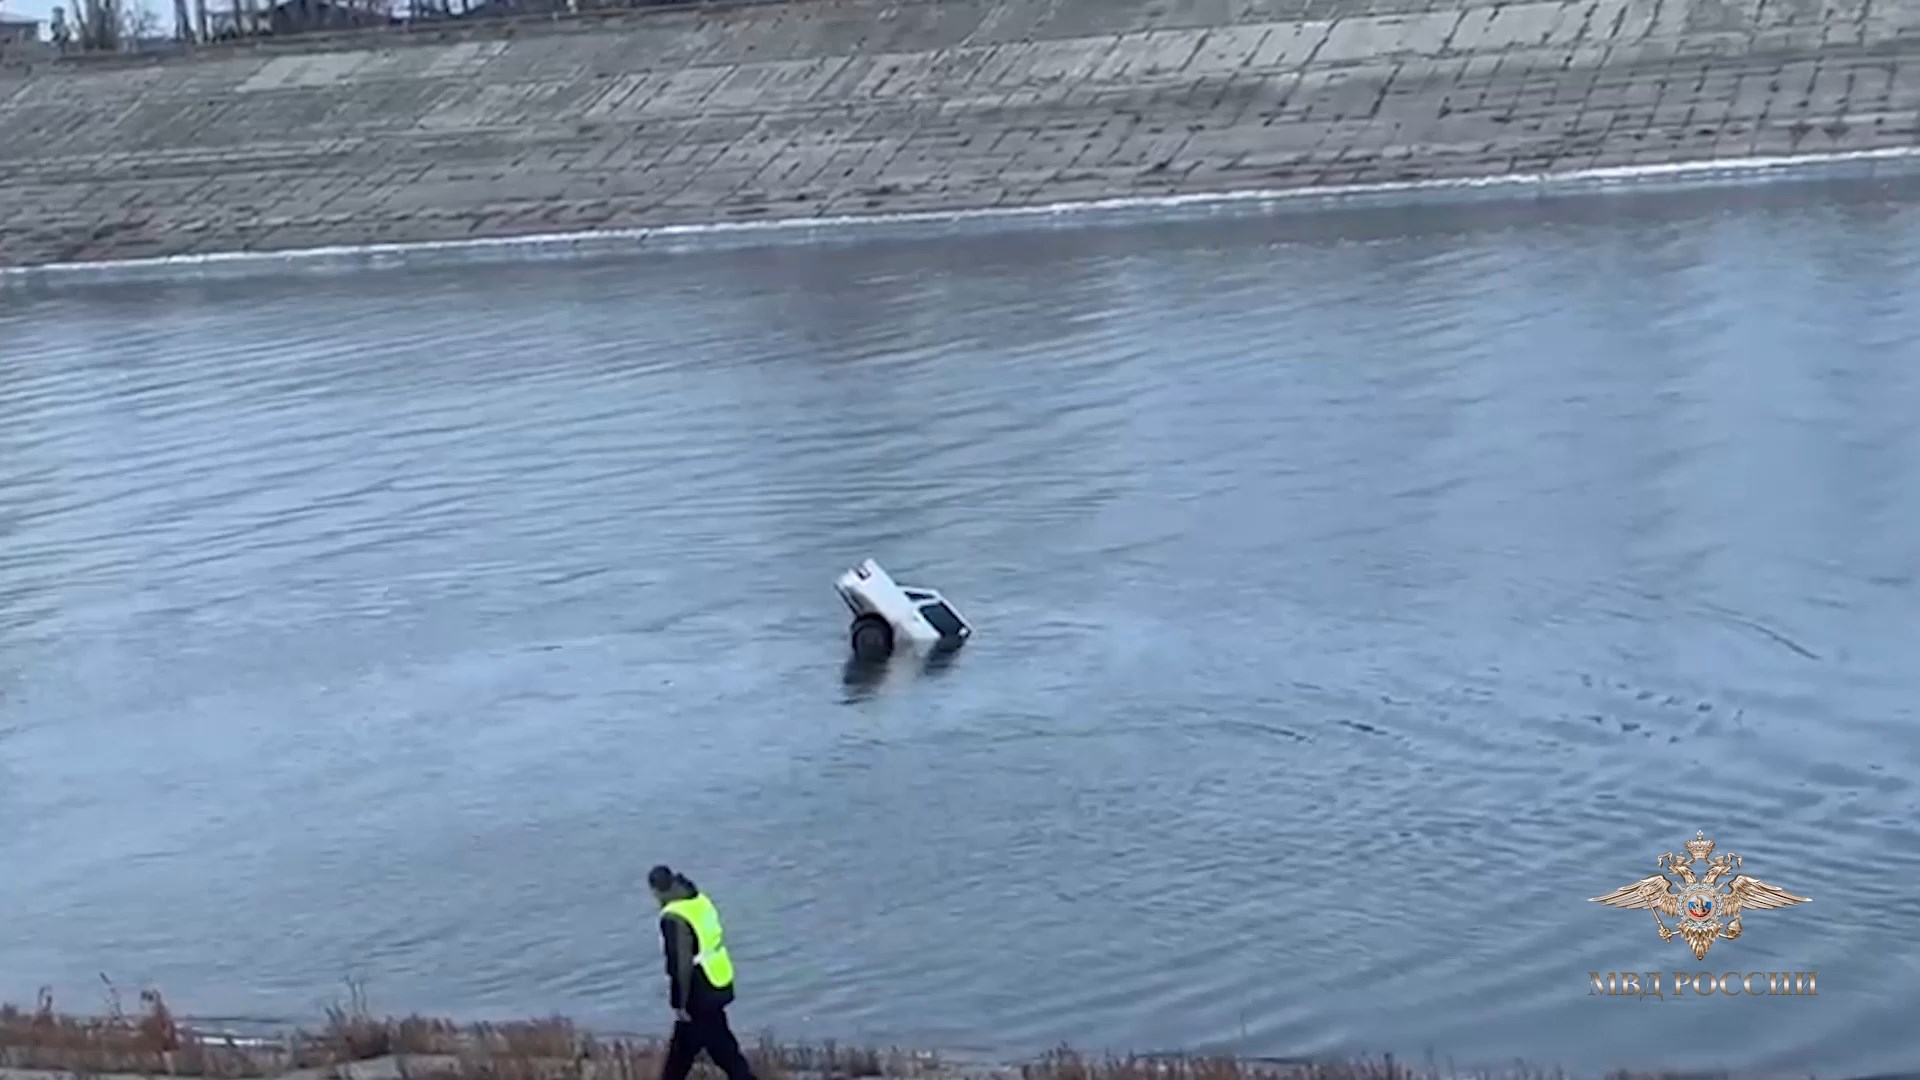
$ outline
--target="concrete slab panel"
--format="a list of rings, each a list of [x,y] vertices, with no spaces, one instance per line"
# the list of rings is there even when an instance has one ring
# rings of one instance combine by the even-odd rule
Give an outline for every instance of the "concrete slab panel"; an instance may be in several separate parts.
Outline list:
[[[421,50],[428,61],[420,77],[431,78],[454,78],[476,76],[492,59],[506,53],[510,43],[503,41],[468,41],[436,49]],[[387,55],[398,61],[406,54],[402,50]]]
[[[608,81],[598,96],[583,109],[583,118],[592,121],[611,120],[638,115],[652,92],[651,88],[665,83],[667,75],[642,73],[618,76]]]
[[[1035,3],[1009,3],[1004,0],[997,0],[964,41],[965,45],[1005,45],[1030,42],[1041,36],[1040,28],[1049,18],[1050,5]]]
[[[704,67],[685,69],[671,74],[655,91],[641,110],[643,116],[663,116],[700,112],[706,98],[729,77],[734,69],[727,67]]]
[[[1660,4],[1658,0],[1628,0],[1626,11],[1616,22],[1609,40],[1617,44],[1635,44],[1645,40],[1652,33]]]
[[[455,131],[495,126],[510,123],[529,94],[540,88],[535,84],[506,84],[473,86],[467,93],[443,97],[440,102],[421,117],[418,125],[426,130]]]
[[[980,75],[998,53],[993,47],[969,47],[931,54],[925,62],[915,65],[897,85],[896,93],[911,96],[929,96],[944,101],[956,100],[971,92],[978,92],[985,84]]]
[[[1216,28],[1209,30],[1185,71],[1189,76],[1229,75],[1247,68],[1266,40],[1275,31],[1275,26],[1270,24],[1251,25]]]
[[[1916,31],[1920,31],[1920,0],[1880,0],[1862,21],[1868,40],[1877,42],[1894,40],[1901,37],[1910,36]]]
[[[713,90],[703,102],[707,110],[746,110],[777,107],[803,102],[847,63],[843,57],[827,61],[803,60],[783,60],[743,64],[733,69]]]
[[[900,54],[900,63],[886,63],[894,71],[884,71],[867,95],[885,98],[921,98],[925,95],[947,101],[967,91],[998,52],[993,46],[977,46],[926,54]]]
[[[1088,38],[1051,42],[1035,42],[1026,46],[1018,58],[995,84],[1007,87],[1021,87],[1072,81],[1082,81],[1100,66],[1116,46],[1117,38]]]
[[[1021,42],[995,45],[970,76],[968,82],[968,88],[979,90],[994,87],[1011,71],[1023,63],[1027,55],[1034,47],[1031,43]]]
[[[1330,27],[1327,38],[1314,58],[1314,63],[1341,63],[1409,53],[1427,55],[1437,52],[1461,21],[1462,12],[1443,12],[1351,17],[1338,20]]]
[[[1249,70],[1267,71],[1297,68],[1306,64],[1315,56],[1329,35],[1334,24],[1332,20],[1308,20],[1295,23],[1274,24],[1246,65]]]
[[[286,56],[271,59],[249,78],[236,87],[238,93],[252,93],[279,89],[296,84],[307,65],[307,58],[302,56]]]
[[[1101,82],[1124,81],[1140,78],[1155,78],[1182,71],[1194,57],[1211,31],[1205,30],[1163,30],[1121,36],[1115,40],[1112,49],[1092,74],[1093,80]]]
[[[1538,47],[1546,45],[1555,27],[1560,21],[1563,9],[1570,5],[1549,1],[1521,4],[1496,8],[1485,26],[1479,29],[1471,41],[1456,37],[1454,46],[1458,49],[1489,52],[1519,47]]]
[[[1634,0],[1594,0],[1590,3],[1569,5],[1551,35],[1550,45],[1579,45],[1604,44],[1613,38],[1618,28],[1624,25],[1635,5]]]

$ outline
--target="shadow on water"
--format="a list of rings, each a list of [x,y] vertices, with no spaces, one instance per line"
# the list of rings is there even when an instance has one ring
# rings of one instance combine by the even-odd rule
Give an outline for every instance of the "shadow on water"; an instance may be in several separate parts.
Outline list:
[[[953,666],[961,653],[960,647],[935,648],[924,656],[897,656],[881,661],[869,661],[850,654],[842,666],[842,685],[846,692],[842,703],[852,703],[870,698],[899,670],[911,671],[909,678],[944,676]]]
[[[843,665],[842,684],[846,691],[843,701],[849,703],[860,701],[872,696],[885,681],[891,664],[887,661],[870,661],[850,654]]]

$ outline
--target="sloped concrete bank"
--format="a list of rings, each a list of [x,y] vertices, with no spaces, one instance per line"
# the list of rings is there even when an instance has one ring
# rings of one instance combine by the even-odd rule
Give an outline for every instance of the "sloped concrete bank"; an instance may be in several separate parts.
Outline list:
[[[1920,146],[1920,0],[795,0],[726,10],[654,12],[428,42],[385,36],[140,64],[54,64],[0,73],[0,266],[767,220],[1031,206],[1071,201],[1590,171],[1615,167],[1870,151],[1882,159]]]

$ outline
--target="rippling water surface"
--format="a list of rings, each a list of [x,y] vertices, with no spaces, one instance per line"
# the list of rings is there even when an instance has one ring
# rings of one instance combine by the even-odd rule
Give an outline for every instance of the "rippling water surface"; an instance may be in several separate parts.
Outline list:
[[[723,904],[743,974],[742,1027],[1021,1054],[1051,1045],[1296,1054],[1384,1049],[1474,1061],[1817,1067],[1824,1073],[1919,1066],[1908,1032],[1920,995],[1915,693],[1920,689],[1920,213],[1915,204],[1800,197],[1127,228],[544,265],[0,294],[0,997],[28,998],[43,980],[84,1008],[98,979],[155,980],[193,1013],[306,1016],[358,976],[381,1006],[479,1016],[561,1010],[606,1027],[659,1030],[665,1013],[644,870],[679,863]],[[1589,904],[1701,830],[1812,905],[1757,914],[1699,965],[1645,915]],[[951,667],[848,682],[834,573],[867,554],[954,597],[980,634]],[[1589,970],[1818,970],[1818,998],[1643,1002],[1589,998]]]

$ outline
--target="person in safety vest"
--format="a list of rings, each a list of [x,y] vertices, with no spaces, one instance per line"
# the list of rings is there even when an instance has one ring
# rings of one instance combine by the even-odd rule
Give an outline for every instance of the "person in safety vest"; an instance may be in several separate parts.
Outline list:
[[[660,1080],[685,1080],[698,1054],[704,1049],[729,1080],[756,1080],[728,1022],[725,1009],[734,999],[734,972],[715,905],[688,878],[661,864],[650,869],[648,883],[661,909],[660,927],[665,954],[671,1005],[677,1016]]]

